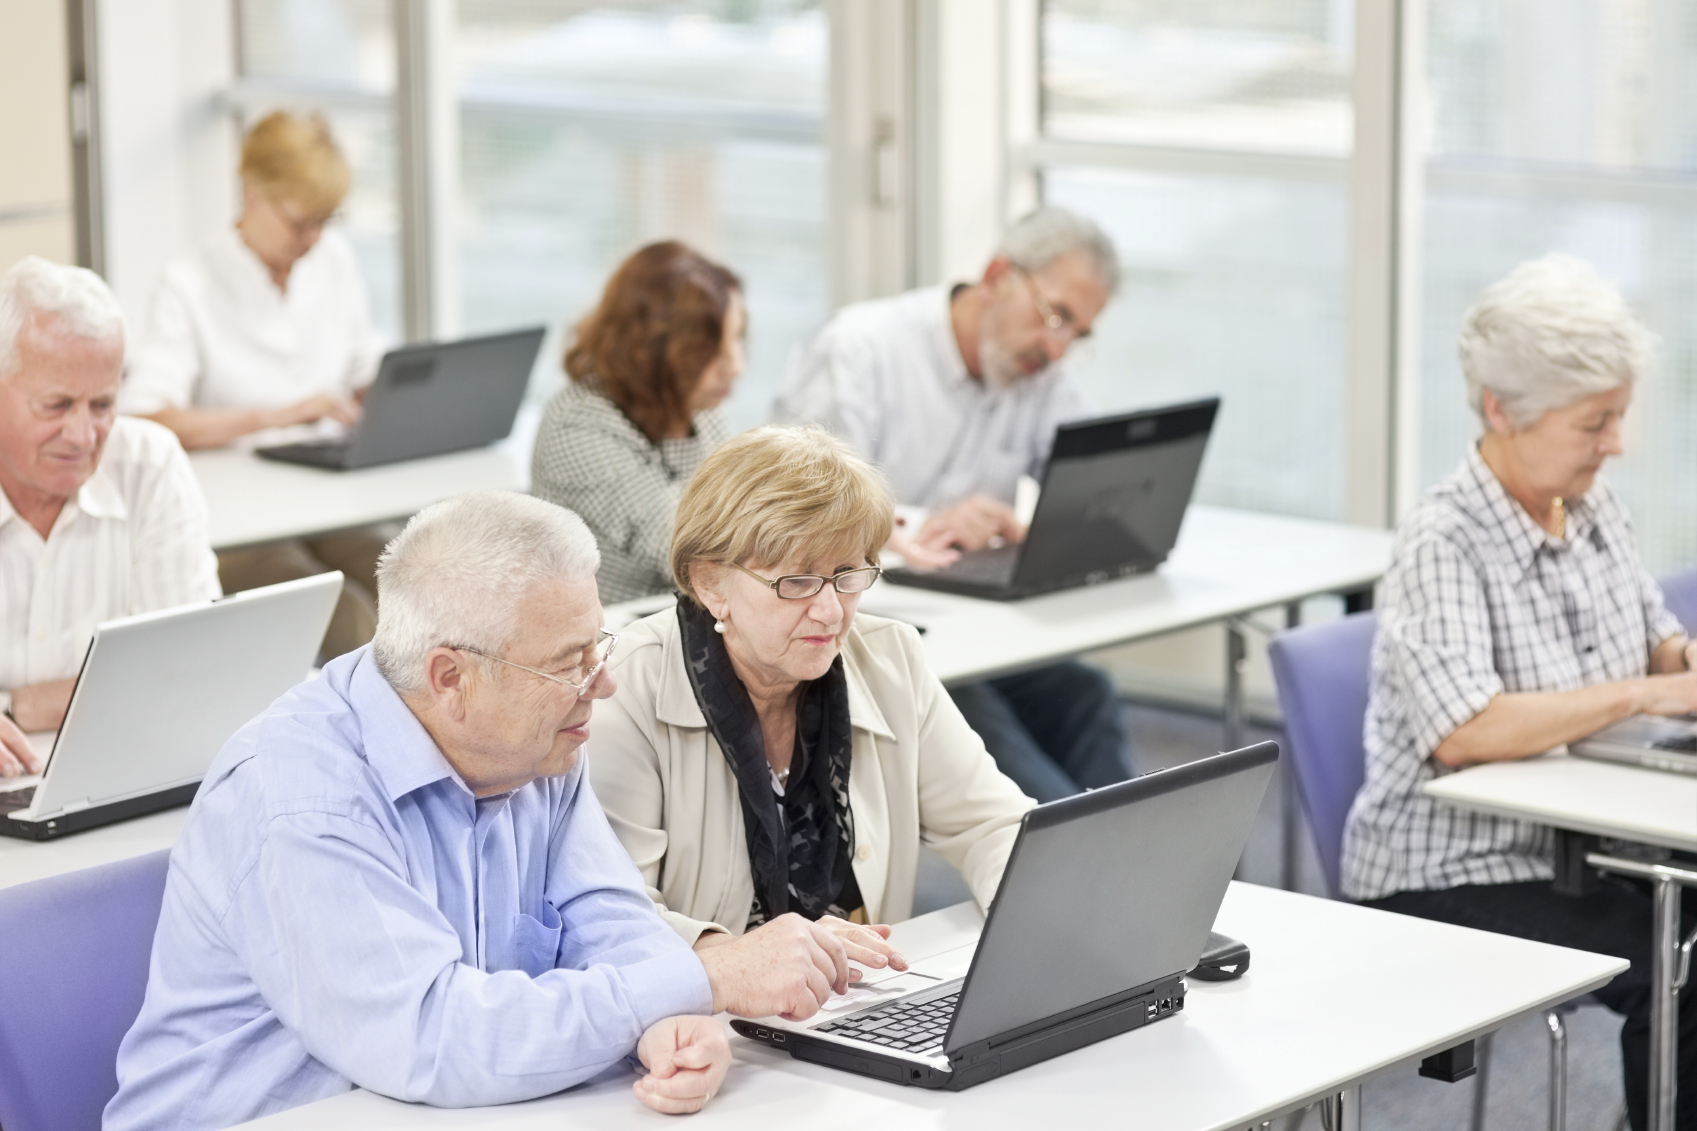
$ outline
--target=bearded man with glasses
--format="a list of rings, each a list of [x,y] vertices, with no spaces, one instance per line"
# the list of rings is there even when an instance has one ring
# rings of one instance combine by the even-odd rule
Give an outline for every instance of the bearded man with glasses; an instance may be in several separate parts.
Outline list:
[[[774,404],[776,421],[815,421],[843,438],[886,475],[897,505],[897,530],[889,545],[915,569],[937,568],[995,541],[1019,541],[1025,532],[1012,507],[1020,476],[1041,476],[1058,425],[1093,413],[1062,364],[1072,344],[1087,337],[1118,284],[1119,268],[1114,245],[1094,222],[1064,209],[1047,207],[1027,215],[1009,228],[979,281],[919,290],[844,307],[792,360]],[[1044,802],[1130,777],[1130,756],[1116,692],[1104,673],[1078,663],[1066,663],[951,690],[957,705],[988,746],[997,763],[1029,795]]]
[[[359,1087],[407,1101],[454,1107],[511,1102],[554,1093],[596,1075],[634,1053],[650,1071],[634,1085],[638,1098],[660,1112],[696,1111],[719,1089],[731,1056],[721,1027],[707,1015],[744,994],[735,972],[703,962],[660,918],[586,781],[581,754],[595,703],[616,690],[607,666],[618,637],[602,630],[594,537],[572,511],[523,495],[492,492],[464,495],[418,513],[385,552],[377,574],[381,613],[374,642],[336,659],[233,736],[205,778],[171,861],[145,1002],[117,1057],[118,1092],[104,1113],[106,1128],[218,1129]],[[775,969],[816,966],[800,944],[774,949]]]

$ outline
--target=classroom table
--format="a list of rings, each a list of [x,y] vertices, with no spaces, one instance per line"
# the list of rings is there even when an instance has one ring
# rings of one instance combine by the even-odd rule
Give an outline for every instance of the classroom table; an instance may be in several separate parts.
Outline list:
[[[1570,757],[1563,748],[1529,759],[1476,766],[1435,779],[1422,787],[1428,795],[1458,808],[1549,825],[1556,829],[1557,884],[1571,889],[1587,884],[1587,867],[1636,876],[1651,883],[1654,894],[1649,1118],[1651,1131],[1672,1131],[1677,1090],[1679,929],[1682,886],[1697,886],[1697,870],[1678,865],[1638,860],[1591,851],[1600,837],[1697,852],[1697,777]]]
[[[1055,1126],[1134,1126],[1144,1131],[1219,1131],[1252,1127],[1320,1101],[1341,1109],[1345,1126],[1358,1126],[1357,1089],[1367,1079],[1484,1035],[1519,1017],[1589,992],[1627,968],[1623,960],[1440,924],[1247,884],[1233,883],[1218,918],[1217,928],[1250,944],[1250,971],[1237,983],[1191,983],[1184,1011],[1170,1018],[955,1094],[908,1088],[798,1061],[733,1035],[736,1060],[719,1096],[688,1124],[698,1129],[791,1126],[815,1128],[971,1127],[978,1131]],[[358,1090],[253,1123],[264,1131],[429,1128],[654,1128],[662,1121],[632,1097],[630,1072],[617,1068],[596,1082],[545,1099],[495,1108],[446,1110],[410,1105]],[[926,956],[972,942],[983,922],[974,905],[964,904],[896,925],[895,941],[908,956]]]

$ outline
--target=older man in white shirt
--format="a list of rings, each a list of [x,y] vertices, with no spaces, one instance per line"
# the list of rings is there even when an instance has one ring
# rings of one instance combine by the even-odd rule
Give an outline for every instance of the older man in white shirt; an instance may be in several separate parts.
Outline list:
[[[947,564],[959,549],[980,549],[995,537],[1016,541],[1025,534],[1011,507],[1021,475],[1040,475],[1059,423],[1089,415],[1089,405],[1060,364],[1072,343],[1087,336],[1118,282],[1118,262],[1112,243],[1092,221],[1061,209],[1043,207],[1012,225],[978,283],[928,288],[845,307],[795,356],[780,387],[774,414],[779,421],[813,420],[838,433],[887,474],[904,525],[891,546],[919,566]],[[1122,780],[1132,771],[1115,689],[1101,672],[1077,663],[1066,663],[950,691],[1002,771],[1041,802]]]
[[[29,257],[0,277],[0,777],[38,771],[41,765],[21,733],[58,727],[95,625],[104,620],[219,596],[216,562],[209,547],[205,505],[184,453],[173,434],[154,423],[117,417],[115,407],[124,358],[124,322],[119,306],[104,282],[91,272]]]

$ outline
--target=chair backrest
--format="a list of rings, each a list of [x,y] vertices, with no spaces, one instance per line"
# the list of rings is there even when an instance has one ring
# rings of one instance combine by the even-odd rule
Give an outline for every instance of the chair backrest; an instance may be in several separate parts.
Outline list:
[[[1269,654],[1296,781],[1331,892],[1341,897],[1340,871],[1344,831],[1348,812],[1364,778],[1364,723],[1369,699],[1371,651],[1378,615],[1367,611],[1334,621],[1277,633],[1269,643]]]
[[[1662,577],[1659,581],[1666,606],[1679,619],[1688,636],[1697,636],[1697,569],[1690,569]]]
[[[115,1063],[119,1044],[139,1013],[145,994],[153,940],[162,902],[169,852],[159,852],[0,890],[0,944],[6,956],[6,988],[0,1014],[0,1126],[7,1131],[99,1131],[104,1107],[117,1090]]]

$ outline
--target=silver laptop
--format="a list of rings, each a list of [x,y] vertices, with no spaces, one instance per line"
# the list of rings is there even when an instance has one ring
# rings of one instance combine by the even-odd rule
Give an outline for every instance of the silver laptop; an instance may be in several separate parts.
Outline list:
[[[333,572],[200,603],[105,622],[97,626],[42,774],[0,781],[0,835],[45,840],[190,802],[206,769],[233,733],[308,675],[342,587],[342,574]]]
[[[402,347],[387,353],[365,398],[360,422],[349,437],[307,441],[256,449],[261,457],[336,470],[350,470],[485,446],[510,435],[544,336],[544,328],[537,328],[447,342]]]
[[[1269,741],[1040,806],[1025,814],[1004,876],[978,942],[916,962],[908,973],[886,977],[799,1024],[775,1017],[731,1022],[735,1031],[801,1059],[911,1086],[960,1090],[1122,1032],[1173,1016],[1184,1008],[1186,972],[1197,966],[1280,751]]]
[[[1577,757],[1628,764],[1656,770],[1697,775],[1697,717],[1688,716],[1670,717],[1634,715],[1569,745],[1569,753]]]

